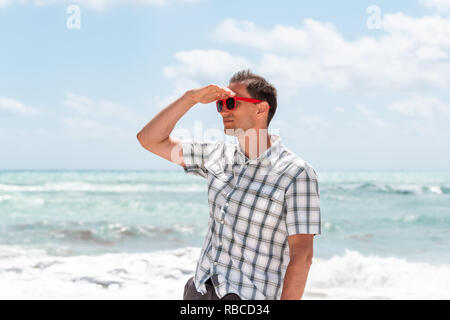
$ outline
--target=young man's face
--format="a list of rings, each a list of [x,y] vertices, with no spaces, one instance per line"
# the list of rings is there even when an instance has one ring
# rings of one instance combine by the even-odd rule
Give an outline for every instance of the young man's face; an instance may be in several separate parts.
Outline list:
[[[250,128],[254,128],[258,126],[258,121],[262,121],[257,116],[257,105],[253,103],[240,100],[236,100],[236,106],[233,110],[229,110],[224,106],[220,113],[223,119],[224,126],[224,130],[225,134],[236,135],[229,132],[227,133],[227,129],[233,129],[235,130],[242,129],[244,132]],[[236,96],[241,97],[252,98],[246,89],[246,85],[242,83],[230,83],[227,87],[236,93]]]

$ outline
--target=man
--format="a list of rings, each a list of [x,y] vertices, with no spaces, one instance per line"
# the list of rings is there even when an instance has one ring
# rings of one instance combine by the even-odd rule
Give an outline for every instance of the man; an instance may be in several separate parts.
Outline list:
[[[203,177],[208,182],[209,228],[201,252],[195,275],[185,284],[184,299],[285,299],[296,300],[302,298],[313,255],[313,237],[321,232],[321,223],[318,178],[315,171],[310,165],[283,146],[280,136],[269,135],[266,130],[277,109],[276,89],[263,78],[245,69],[233,75],[227,88],[212,85],[190,90],[157,114],[136,136],[143,147],[156,154],[183,167],[185,172]],[[178,120],[197,103],[210,103],[214,101],[224,123],[225,134],[236,136],[239,143],[221,142],[181,141],[169,136]]]

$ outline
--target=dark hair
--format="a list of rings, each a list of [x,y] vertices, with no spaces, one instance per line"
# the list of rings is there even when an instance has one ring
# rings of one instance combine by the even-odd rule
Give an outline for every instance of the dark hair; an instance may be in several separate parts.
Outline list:
[[[229,83],[239,82],[243,83],[247,85],[247,90],[251,97],[251,98],[266,101],[270,107],[268,112],[267,127],[274,116],[277,106],[277,92],[276,88],[262,77],[253,73],[249,69],[239,71],[234,74],[229,81]]]

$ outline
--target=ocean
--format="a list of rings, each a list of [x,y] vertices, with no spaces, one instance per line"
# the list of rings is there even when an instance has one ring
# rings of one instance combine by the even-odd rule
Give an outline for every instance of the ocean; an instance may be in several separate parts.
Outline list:
[[[177,171],[13,171],[0,171],[0,299],[182,299],[184,284],[194,273],[208,223],[207,185],[204,179]],[[303,299],[450,299],[450,172],[333,172],[316,170],[319,180],[322,221],[322,234],[315,237],[314,257]]]

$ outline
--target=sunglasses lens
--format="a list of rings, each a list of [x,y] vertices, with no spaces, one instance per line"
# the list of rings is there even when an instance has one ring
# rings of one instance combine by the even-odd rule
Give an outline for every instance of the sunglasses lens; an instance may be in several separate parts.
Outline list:
[[[218,100],[216,103],[217,108],[218,112],[221,112],[223,108],[223,100]]]
[[[232,98],[228,98],[226,101],[227,108],[230,109],[234,109],[235,105],[235,100]]]

